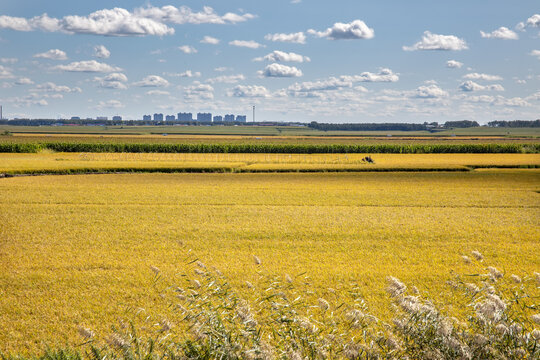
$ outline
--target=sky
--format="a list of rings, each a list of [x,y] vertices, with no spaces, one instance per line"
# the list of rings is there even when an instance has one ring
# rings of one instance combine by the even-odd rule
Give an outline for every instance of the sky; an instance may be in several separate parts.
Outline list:
[[[0,103],[4,110],[4,118],[82,118],[119,115],[126,119],[142,119],[143,114],[190,112],[210,112],[215,115],[246,114],[252,121],[252,106],[256,106],[256,121],[325,122],[441,122],[466,119],[486,123],[493,120],[540,119],[540,3],[536,0],[458,0],[452,1],[404,0],[285,0],[131,1],[3,0],[0,4]]]

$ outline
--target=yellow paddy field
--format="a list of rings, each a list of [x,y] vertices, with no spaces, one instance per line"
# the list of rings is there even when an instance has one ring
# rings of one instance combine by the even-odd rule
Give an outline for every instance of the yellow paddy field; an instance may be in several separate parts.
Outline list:
[[[257,271],[282,276],[288,274],[296,281],[310,282],[307,299],[325,298],[334,306],[333,288],[338,294],[346,292],[350,282],[357,282],[370,310],[383,317],[390,312],[384,292],[386,276],[394,276],[443,301],[449,297],[445,283],[453,270],[462,273],[482,271],[483,266],[494,265],[508,274],[529,275],[540,270],[540,169],[487,169],[464,172],[337,173],[197,174],[117,174],[0,178],[0,350],[6,352],[35,353],[45,347],[81,343],[76,328],[81,325],[94,329],[99,336],[107,335],[111,325],[135,310],[158,314],[165,309],[155,306],[158,295],[153,287],[151,266],[157,266],[165,276],[183,272],[188,255],[198,258],[208,266],[220,269],[236,288],[249,297],[250,290],[244,282],[259,283]],[[198,158],[199,154],[156,155],[90,154],[83,158],[81,154],[2,154],[0,162],[0,172],[73,162],[70,166],[94,161],[100,163],[125,161],[158,162],[203,162],[207,161],[272,164],[272,157],[249,155],[243,158],[211,158]],[[400,157],[399,164],[432,161],[445,165],[469,165],[488,161],[480,155],[460,155],[456,157],[417,155],[426,158]],[[488,155],[497,164],[538,164],[538,155]],[[474,249],[484,254],[486,262],[472,267],[461,262],[461,255],[468,255]],[[389,155],[375,155],[376,165],[399,162]],[[317,160],[316,156],[300,155],[301,163]],[[334,157],[335,161],[357,161],[351,154],[346,160],[342,155]],[[262,260],[260,268],[253,265],[253,254]]]

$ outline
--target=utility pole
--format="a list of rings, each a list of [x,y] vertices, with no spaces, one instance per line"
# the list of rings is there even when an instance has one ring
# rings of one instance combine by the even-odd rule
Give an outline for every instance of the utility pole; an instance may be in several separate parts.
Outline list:
[[[253,123],[255,123],[255,106],[253,106]]]
[[[0,120],[4,119],[3,118],[3,107],[4,106],[0,105]]]

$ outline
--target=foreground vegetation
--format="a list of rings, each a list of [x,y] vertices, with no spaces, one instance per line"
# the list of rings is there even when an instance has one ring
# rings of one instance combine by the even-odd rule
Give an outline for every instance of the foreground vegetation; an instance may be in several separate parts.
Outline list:
[[[155,174],[29,177],[0,179],[0,325],[0,352],[18,354],[37,354],[47,346],[54,348],[72,347],[85,342],[76,331],[79,326],[92,330],[98,340],[109,337],[112,324],[134,320],[143,355],[150,335],[154,340],[154,325],[168,319],[172,330],[161,334],[165,339],[153,347],[160,354],[169,339],[180,345],[193,338],[182,324],[193,324],[170,309],[176,285],[184,290],[185,299],[174,298],[174,304],[181,304],[191,315],[207,296],[212,298],[203,315],[217,321],[202,329],[203,333],[220,329],[215,315],[236,313],[243,299],[249,304],[256,322],[264,327],[264,340],[277,351],[289,351],[286,340],[267,341],[271,322],[280,312],[295,320],[275,329],[285,334],[290,329],[303,353],[312,342],[325,351],[331,324],[348,336],[331,344],[347,341],[356,330],[347,330],[346,314],[360,298],[368,308],[358,310],[376,317],[379,325],[366,333],[377,335],[396,315],[384,290],[389,276],[396,276],[413,291],[412,285],[417,285],[423,300],[432,299],[441,320],[453,316],[467,321],[467,302],[483,301],[489,288],[473,297],[460,298],[444,282],[452,271],[462,274],[485,274],[487,265],[496,265],[505,275],[501,285],[481,276],[462,278],[465,283],[474,282],[482,290],[484,280],[498,288],[496,293],[506,302],[508,311],[502,318],[510,328],[518,313],[507,290],[519,292],[520,285],[511,285],[511,273],[521,277],[523,286],[532,284],[530,278],[539,268],[540,223],[538,219],[540,170],[526,170],[486,170],[463,173],[220,174]],[[470,322],[467,328],[452,323],[451,338],[469,345],[468,335],[477,332],[490,339],[494,328],[476,329]],[[239,298],[237,306],[223,310],[218,288],[228,289],[231,299]],[[532,331],[531,315],[537,310],[525,308],[520,324],[523,336]],[[118,326],[118,342],[134,352],[136,344],[129,341],[129,330]],[[476,249],[488,259],[485,263],[466,264],[459,255],[470,255]],[[299,318],[304,316],[322,332],[307,334]],[[287,300],[275,296],[261,303],[261,295],[269,288],[269,295],[285,291]],[[514,337],[493,338],[494,349],[500,351],[500,341],[515,341]],[[152,281],[150,266],[159,266],[159,282]],[[186,279],[200,281],[199,298],[189,301],[197,284]],[[216,336],[235,333],[223,319],[224,327]],[[197,259],[203,260],[207,268],[185,263]],[[392,332],[404,350],[406,337],[396,335]],[[328,302],[329,309],[323,312],[318,299]],[[355,342],[366,340],[360,327]],[[252,333],[244,339],[248,345],[257,335]],[[303,298],[297,307],[291,305],[300,294]],[[195,342],[202,352],[208,343]],[[260,259],[261,265],[254,265],[253,254]],[[271,308],[272,301],[287,305]],[[225,278],[219,277],[213,268],[220,269]],[[83,355],[89,348],[76,347]],[[124,354],[122,345],[115,355]],[[101,340],[91,343],[101,348]],[[520,350],[530,349],[520,342]],[[193,275],[194,268],[203,273]]]

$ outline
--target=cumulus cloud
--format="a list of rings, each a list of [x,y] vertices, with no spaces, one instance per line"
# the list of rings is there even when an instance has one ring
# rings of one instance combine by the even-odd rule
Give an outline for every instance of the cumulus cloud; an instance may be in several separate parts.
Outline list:
[[[244,47],[253,49],[257,49],[261,47],[263,47],[265,46],[255,41],[249,40],[251,41],[239,40],[234,40],[228,43],[230,45],[238,47]]]
[[[464,92],[485,91],[504,91],[504,88],[500,85],[499,84],[489,85],[484,86],[474,82],[470,80],[463,82],[459,87],[459,89]]]
[[[289,53],[277,50],[270,53],[263,57],[259,57],[254,59],[254,61],[263,61],[265,60],[271,62],[296,62],[300,63],[305,62],[310,62],[311,60],[309,57],[300,55],[292,52]]]
[[[529,18],[524,22],[521,22],[515,27],[519,30],[526,30],[524,29],[528,27],[532,27],[536,28],[540,27],[540,14],[535,14]]]
[[[156,96],[166,96],[171,94],[167,91],[159,90],[151,90],[146,92],[147,95]]]
[[[471,80],[475,80],[492,81],[499,81],[504,79],[500,76],[480,73],[471,73],[464,75],[463,78]]]
[[[63,85],[58,85],[52,82],[48,82],[41,84],[37,85],[34,89],[31,89],[31,91],[54,92],[61,93],[80,93],[83,91],[78,87],[70,88],[70,87]]]
[[[536,57],[540,60],[540,50],[532,50],[530,54],[531,56],[535,56]]]
[[[157,75],[149,75],[142,80],[133,84],[136,86],[145,87],[166,87],[170,85],[170,83],[165,79]]]
[[[14,64],[18,62],[18,59],[16,58],[0,58],[0,63],[9,64]]]
[[[94,47],[94,56],[96,57],[105,59],[110,57],[111,53],[110,52],[104,45],[98,45]]]
[[[231,97],[248,98],[269,97],[270,95],[269,91],[263,86],[251,85],[238,85],[233,88],[227,91],[227,95]]]
[[[351,40],[352,39],[370,39],[374,37],[374,30],[366,25],[363,21],[359,20],[355,20],[350,23],[336,23],[330,28],[328,28],[324,31],[317,31],[312,29],[308,30],[308,33],[322,38],[323,37],[334,40],[345,39]]]
[[[465,41],[453,35],[444,35],[434,34],[426,30],[421,40],[412,46],[403,46],[403,50],[407,51],[428,50],[444,50],[448,51],[450,50],[457,51],[469,49]]]
[[[278,63],[274,63],[266,66],[263,70],[258,72],[260,76],[269,77],[299,77],[303,75],[302,71],[295,67],[283,65]]]
[[[220,43],[220,40],[216,38],[209,36],[204,36],[204,38],[199,42],[206,44],[216,45]]]
[[[266,40],[276,42],[285,42],[292,43],[305,44],[306,42],[306,37],[304,33],[302,32],[298,32],[296,33],[283,33],[267,34],[265,37]]]
[[[123,108],[126,106],[117,100],[109,100],[107,101],[101,101],[94,107],[99,110],[108,109],[116,109]]]
[[[116,89],[120,90],[127,89],[126,83],[128,79],[126,75],[122,73],[112,73],[102,78],[98,77],[93,80],[99,82],[99,86],[103,88],[112,89]]]
[[[493,31],[489,33],[483,32],[485,31],[480,31],[482,39],[483,38],[492,38],[496,39],[513,40],[517,40],[519,39],[518,34],[511,30],[505,27],[500,27],[500,28]]]
[[[184,91],[184,98],[187,100],[212,100],[214,97],[214,89],[211,85],[205,84],[195,81],[192,85],[185,88]]]
[[[36,54],[32,57],[37,58],[42,58],[54,60],[65,60],[67,59],[67,55],[64,51],[57,49],[52,49],[45,52]]]
[[[186,70],[185,72],[179,73],[164,73],[164,75],[176,77],[189,78],[195,77],[199,77],[201,76],[201,72],[194,72],[190,70]]]
[[[16,81],[15,82],[16,85],[31,85],[35,83],[31,80],[32,79],[25,77],[21,77],[23,78],[20,78]]]
[[[0,66],[0,79],[5,79],[12,78],[14,77],[12,73],[11,74],[11,70],[1,65]]]
[[[183,45],[178,48],[179,50],[186,54],[194,54],[198,52],[194,47],[187,45]]]
[[[210,7],[203,7],[203,11],[195,12],[185,5],[179,8],[169,5],[160,8],[151,6],[136,9],[132,12],[122,8],[102,9],[85,16],[69,15],[61,19],[51,18],[46,14],[30,18],[14,17],[4,15],[0,16],[0,28],[22,31],[32,31],[39,30],[49,32],[62,32],[72,34],[89,34],[111,36],[139,36],[152,35],[161,36],[174,34],[174,29],[165,24],[233,24],[256,18],[251,14],[238,14],[230,12],[220,16]]]
[[[416,89],[415,96],[413,97],[424,99],[432,99],[448,97],[449,93],[445,91],[436,85],[432,84],[432,85],[425,86],[421,86]]]
[[[446,67],[451,68],[461,68],[464,64],[461,62],[454,60],[450,60],[446,62]]]
[[[245,80],[245,76],[242,74],[238,74],[236,75],[226,75],[220,76],[213,78],[208,79],[207,82],[212,84],[217,83],[228,83],[230,84]]]
[[[89,60],[87,61],[73,62],[69,64],[65,65],[59,65],[53,68],[60,70],[70,72],[111,72],[122,71],[122,69],[118,67],[113,66],[93,60]]]

